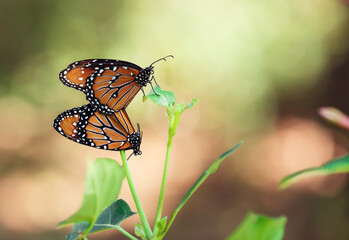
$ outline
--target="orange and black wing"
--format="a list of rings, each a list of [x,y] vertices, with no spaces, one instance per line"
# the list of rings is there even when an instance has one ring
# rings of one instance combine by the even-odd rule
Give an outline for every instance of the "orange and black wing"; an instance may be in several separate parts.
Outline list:
[[[65,69],[60,72],[59,77],[59,78],[63,84],[69,87],[70,87],[74,88],[83,92],[86,87],[86,80],[95,70],[93,66],[92,65],[92,60],[83,60],[81,61],[77,61],[73,63],[72,63]]]
[[[150,80],[147,73],[147,80],[139,79],[139,75],[143,76],[146,71],[137,65],[129,62],[119,60],[105,59],[89,59],[75,62],[69,65],[67,68],[60,72],[59,77],[63,84],[81,91],[85,93],[87,99],[92,105],[96,106],[101,113],[108,114],[119,111],[121,109],[126,107],[132,100],[141,88],[143,82]]]
[[[95,72],[88,78],[86,83],[87,87],[85,91],[86,97],[88,101],[97,106],[99,111],[104,114],[109,114],[118,111],[123,108],[126,108],[141,88],[136,79],[140,71],[132,67],[120,66],[111,68],[101,69]]]
[[[141,133],[135,131],[125,110],[123,109],[115,113],[107,115],[101,114],[95,107],[90,104],[88,104],[81,107],[70,109],[60,114],[54,121],[53,127],[62,135],[78,143],[101,149],[118,151],[122,150],[133,149],[136,155],[142,154],[139,149],[141,142]]]

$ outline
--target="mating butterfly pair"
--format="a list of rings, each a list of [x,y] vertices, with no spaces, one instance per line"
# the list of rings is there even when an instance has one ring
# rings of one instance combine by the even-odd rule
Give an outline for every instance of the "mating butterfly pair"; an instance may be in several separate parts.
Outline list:
[[[84,92],[90,104],[68,110],[60,114],[54,121],[53,127],[62,135],[73,141],[89,146],[107,150],[113,150],[117,151],[122,150],[133,149],[135,155],[141,155],[140,147],[142,136],[138,127],[138,132],[135,131],[125,109],[140,90],[144,87],[154,79],[156,83],[153,73],[153,64],[161,60],[166,60],[169,55],[154,62],[148,67],[144,69],[132,63],[118,60],[102,59],[93,59],[78,61],[71,64],[59,74],[59,78],[65,85]]]

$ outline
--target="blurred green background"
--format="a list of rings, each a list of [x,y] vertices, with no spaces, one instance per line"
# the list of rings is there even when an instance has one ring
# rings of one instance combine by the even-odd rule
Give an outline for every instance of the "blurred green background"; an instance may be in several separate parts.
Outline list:
[[[118,152],[102,151],[74,143],[58,135],[52,127],[52,121],[61,111],[87,103],[84,94],[65,86],[58,80],[58,73],[73,61],[90,58],[107,58],[131,61],[143,67],[168,54],[173,54],[176,58],[156,63],[155,76],[161,88],[176,92],[177,100],[188,102],[193,98],[199,98],[201,102],[183,115],[174,143],[165,201],[165,214],[170,214],[194,181],[215,158],[242,139],[246,142],[197,192],[180,213],[166,239],[222,239],[235,229],[249,210],[272,216],[286,215],[288,219],[284,240],[342,240],[349,238],[349,186],[345,175],[309,179],[283,191],[278,190],[277,183],[285,175],[307,167],[317,166],[330,159],[347,153],[348,138],[338,130],[331,128],[317,116],[317,107],[331,105],[348,113],[349,73],[349,3],[343,0],[296,0],[292,1],[276,0],[156,1],[109,0],[91,1],[54,1],[2,0],[0,11],[1,32],[0,49],[0,239],[12,240],[19,239],[63,239],[70,229],[55,230],[55,226],[76,211],[82,198],[84,178],[87,162],[97,157],[113,157],[120,161]],[[129,106],[128,112],[134,124],[139,122],[144,133],[141,149],[144,155],[131,158],[130,163],[136,186],[148,217],[154,221],[166,146],[167,126],[165,110],[148,101],[142,102],[140,92]],[[90,239],[125,239],[117,231],[110,231],[103,234],[97,234]],[[125,184],[120,196],[135,210],[128,188]],[[122,225],[131,232],[139,217],[133,216]]]

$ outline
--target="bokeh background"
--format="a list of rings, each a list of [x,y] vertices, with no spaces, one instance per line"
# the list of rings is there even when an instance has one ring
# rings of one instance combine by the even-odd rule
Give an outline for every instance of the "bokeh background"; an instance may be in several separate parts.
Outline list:
[[[112,157],[120,161],[118,152],[98,150],[74,143],[58,135],[52,127],[52,121],[61,111],[87,103],[84,94],[65,86],[58,80],[58,73],[73,61],[90,58],[106,58],[126,60],[145,67],[157,59],[172,53],[176,58],[156,63],[155,76],[162,89],[174,91],[178,102],[199,98],[201,103],[184,113],[174,142],[165,201],[165,214],[169,215],[196,179],[214,159],[241,140],[246,141],[199,190],[182,210],[165,239],[222,239],[235,229],[249,211],[274,216],[286,215],[288,219],[284,240],[342,240],[349,238],[349,187],[346,175],[311,178],[283,191],[278,190],[277,184],[283,176],[308,167],[317,166],[334,157],[346,154],[348,149],[348,139],[346,134],[322,121],[316,113],[319,106],[334,106],[349,114],[348,96],[349,90],[349,3],[343,0],[270,0],[248,1],[244,0],[140,1],[125,0],[73,1],[1,0],[0,17],[0,213],[0,239],[12,240],[19,239],[63,239],[72,229],[55,230],[55,226],[77,210],[81,202],[87,162],[97,157]],[[149,101],[143,102],[141,92],[129,106],[128,112],[134,124],[139,122],[144,133],[142,146],[143,156],[131,157],[130,164],[136,186],[149,220],[154,220],[165,154],[167,135],[165,110]],[[126,239],[115,230],[101,234],[92,235],[90,239]],[[120,196],[135,210],[128,188],[125,183]],[[132,233],[134,224],[139,221],[138,216],[133,216],[121,225]]]

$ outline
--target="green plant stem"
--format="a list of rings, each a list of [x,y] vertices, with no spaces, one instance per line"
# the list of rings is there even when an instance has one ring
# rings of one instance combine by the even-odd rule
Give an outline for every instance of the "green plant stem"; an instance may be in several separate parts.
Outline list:
[[[139,197],[136,191],[135,186],[131,177],[131,175],[129,169],[128,162],[126,158],[126,155],[124,150],[120,151],[122,161],[125,174],[127,181],[137,209],[139,215],[145,232],[147,239],[151,239],[152,235],[152,232],[149,224],[145,215],[145,213],[139,199]]]
[[[119,230],[121,233],[122,233],[127,237],[130,239],[135,240],[139,240],[137,238],[133,236],[128,232],[124,229],[120,227],[119,227],[115,229]]]
[[[156,236],[158,232],[157,224],[161,219],[162,210],[164,198],[165,189],[167,177],[169,162],[170,154],[172,145],[172,141],[173,135],[169,133],[169,137],[168,139],[166,156],[164,169],[163,174],[162,182],[159,199],[158,203],[158,207],[155,221],[154,228],[154,235]]]

